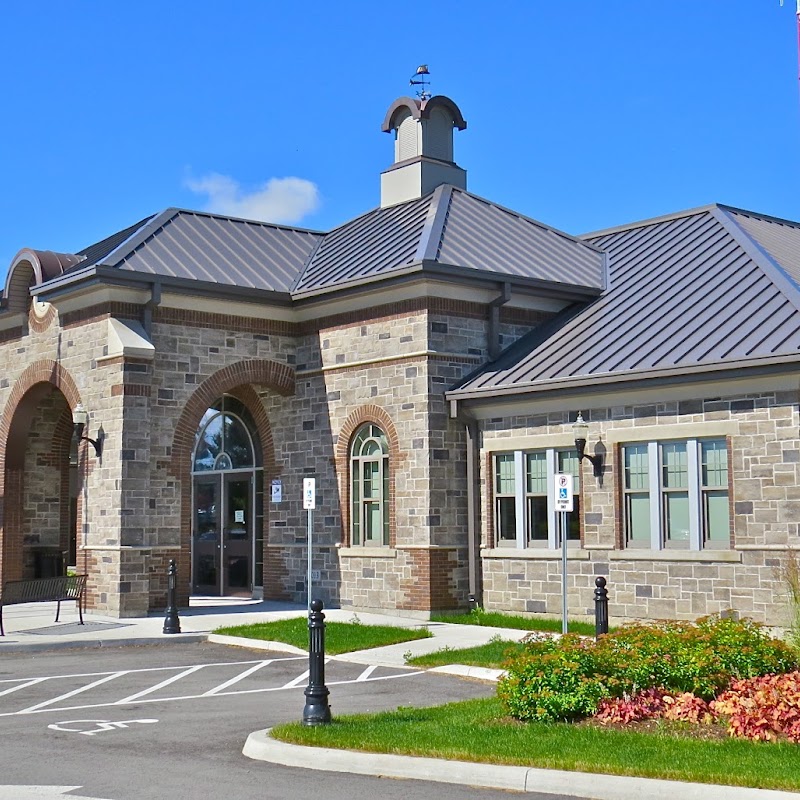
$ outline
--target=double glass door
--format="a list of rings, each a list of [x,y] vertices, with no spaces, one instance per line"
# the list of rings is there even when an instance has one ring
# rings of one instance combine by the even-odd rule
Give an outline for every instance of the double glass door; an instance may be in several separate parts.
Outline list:
[[[253,473],[224,473],[222,474],[195,476],[194,481],[194,507],[192,541],[193,547],[193,593],[214,596],[251,596],[253,567]]]

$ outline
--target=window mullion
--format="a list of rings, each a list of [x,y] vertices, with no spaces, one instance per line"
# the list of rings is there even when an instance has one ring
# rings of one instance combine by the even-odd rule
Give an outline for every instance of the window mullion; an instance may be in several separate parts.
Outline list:
[[[522,549],[526,547],[526,542],[525,523],[526,519],[525,508],[526,483],[525,478],[525,460],[523,451],[514,451],[515,495],[516,537],[516,547]]]
[[[660,551],[663,547],[662,516],[661,510],[662,504],[661,490],[662,482],[659,454],[659,446],[657,442],[648,442],[648,451],[649,490],[650,512],[651,548]]]
[[[699,442],[691,438],[687,443],[687,474],[689,509],[689,549],[697,551],[702,549],[700,518],[700,478],[699,455]]]
[[[555,477],[557,468],[556,463],[556,453],[554,449],[548,449],[546,453],[547,477],[547,508],[548,530],[548,548],[555,549],[559,546],[558,535],[558,526],[557,513],[555,509],[555,500],[554,495]]]

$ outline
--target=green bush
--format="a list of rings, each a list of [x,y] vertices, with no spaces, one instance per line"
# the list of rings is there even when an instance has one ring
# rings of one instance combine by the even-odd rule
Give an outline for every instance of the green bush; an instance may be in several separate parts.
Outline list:
[[[609,692],[597,670],[596,654],[589,641],[569,633],[559,640],[536,638],[528,641],[525,654],[511,663],[498,687],[498,695],[511,715],[517,719],[529,721],[570,720],[593,714],[602,700]]]
[[[601,637],[597,642],[572,635],[553,641],[532,636],[526,643],[525,653],[507,666],[505,679],[499,684],[498,693],[511,716],[525,720],[566,720],[594,714],[603,699],[632,695],[651,688],[675,692],[690,692],[707,701],[729,686],[733,680],[793,671],[799,667],[796,652],[784,643],[769,636],[763,627],[748,620],[741,621],[715,616],[701,619],[695,623],[670,621],[652,624],[633,624]]]

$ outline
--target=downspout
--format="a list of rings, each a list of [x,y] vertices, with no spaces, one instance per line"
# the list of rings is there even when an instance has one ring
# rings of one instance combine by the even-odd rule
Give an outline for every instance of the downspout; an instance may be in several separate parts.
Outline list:
[[[480,512],[478,504],[480,497],[479,477],[480,473],[478,461],[479,455],[478,439],[480,434],[477,420],[468,416],[459,408],[456,401],[451,401],[451,418],[456,418],[465,425],[466,440],[467,498],[468,569],[469,606],[471,610],[482,606],[482,585],[480,565]]]
[[[500,307],[506,304],[511,299],[511,284],[508,282],[503,282],[500,295],[494,299],[489,304],[489,321],[487,338],[488,340],[488,351],[489,359],[493,360],[497,358],[501,351],[499,326],[500,328]]]
[[[151,285],[151,295],[149,300],[145,303],[143,313],[143,327],[148,337],[152,342],[152,325],[153,309],[159,306],[161,302],[161,285],[160,281],[154,281]]]

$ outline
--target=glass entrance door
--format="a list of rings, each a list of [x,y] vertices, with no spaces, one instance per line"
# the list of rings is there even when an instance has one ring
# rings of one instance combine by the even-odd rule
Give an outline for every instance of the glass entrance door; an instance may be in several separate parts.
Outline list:
[[[252,580],[253,523],[252,516],[252,473],[238,474],[224,474],[196,476],[194,480],[193,557],[193,593],[212,596],[227,595],[252,596]]]

